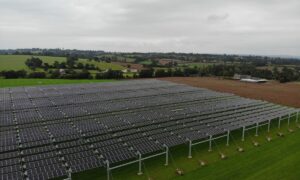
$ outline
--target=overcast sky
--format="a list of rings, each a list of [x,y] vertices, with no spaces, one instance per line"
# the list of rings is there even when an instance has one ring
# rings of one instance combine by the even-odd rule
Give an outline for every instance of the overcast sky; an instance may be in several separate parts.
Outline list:
[[[168,52],[221,53],[275,55],[300,55],[300,0],[295,0],[0,0],[0,49],[15,48],[30,48],[34,47],[47,48],[69,48],[101,50],[111,51]]]

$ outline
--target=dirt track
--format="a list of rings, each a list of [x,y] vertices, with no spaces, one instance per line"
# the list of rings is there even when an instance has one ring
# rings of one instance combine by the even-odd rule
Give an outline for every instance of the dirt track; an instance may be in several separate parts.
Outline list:
[[[166,80],[183,84],[191,85],[192,86],[205,88],[217,91],[224,92],[233,93],[240,96],[250,98],[264,100],[275,103],[289,106],[298,107],[300,108],[300,83],[291,83],[281,84],[277,82],[269,82],[264,84],[260,84],[248,83],[231,80],[227,80],[215,78],[210,78],[206,77],[202,78],[196,77],[172,77],[170,78],[161,78],[161,80]]]

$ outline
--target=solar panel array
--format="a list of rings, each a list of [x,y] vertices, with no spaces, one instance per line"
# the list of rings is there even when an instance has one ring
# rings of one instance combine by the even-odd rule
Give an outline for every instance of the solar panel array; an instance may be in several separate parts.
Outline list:
[[[158,80],[136,80],[110,83],[52,86],[8,88],[0,89],[0,179],[31,179],[48,179],[66,176],[70,170],[74,173],[105,166],[104,162],[108,160],[111,164],[137,158],[137,152],[146,155],[163,150],[165,145],[170,147],[182,144],[190,140],[198,140],[253,124],[297,112],[297,110],[262,101],[243,98],[230,94],[216,92]]]

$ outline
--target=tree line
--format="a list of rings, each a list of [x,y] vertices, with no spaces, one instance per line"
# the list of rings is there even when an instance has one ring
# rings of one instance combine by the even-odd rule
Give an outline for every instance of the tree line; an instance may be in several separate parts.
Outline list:
[[[150,69],[142,70],[139,74],[140,78],[163,77],[185,77],[196,76],[200,77],[207,76],[216,76],[227,77],[231,78],[236,74],[250,75],[254,77],[263,78],[270,80],[274,79],[279,81],[282,83],[293,81],[300,81],[300,68],[293,68],[283,67],[281,71],[276,67],[273,68],[273,70],[263,69],[258,69],[253,65],[249,64],[233,65],[226,65],[220,64],[218,65],[212,65],[205,67],[200,68],[198,67],[178,68],[172,69],[170,68],[166,70],[164,69],[156,69],[158,70]]]
[[[66,62],[62,62],[54,61],[54,63],[53,64],[45,63],[39,58],[37,57],[32,57],[26,60],[25,63],[25,64],[29,69],[34,70],[38,69],[39,68],[43,69],[46,71],[48,71],[50,69],[79,69],[94,70],[98,70],[100,69],[93,64],[87,63],[83,63],[77,61],[79,60],[78,56],[74,55],[68,55],[66,58]]]
[[[157,61],[152,61],[152,63],[147,66],[142,70],[139,73],[133,74],[132,78],[141,78],[164,77],[178,77],[201,76],[214,76],[231,77],[235,74],[239,74],[250,75],[254,77],[279,80],[281,83],[300,80],[300,68],[295,66],[293,67],[284,67],[280,69],[275,66],[272,70],[266,69],[258,69],[256,64],[250,63],[224,64],[219,64],[209,65],[205,67],[189,67],[167,66],[159,68]],[[74,79],[90,79],[94,78],[99,79],[117,79],[126,78],[121,70],[113,70],[109,69],[105,71],[100,71],[100,69],[93,64],[78,62],[79,58],[77,55],[67,55],[65,63],[56,61],[52,64],[45,63],[37,57],[32,57],[26,60],[25,63],[33,72],[28,72],[24,70],[14,71],[4,71],[0,72],[0,75],[6,78],[51,78]],[[92,75],[89,70],[99,70],[96,74]],[[138,61],[144,61],[144,58],[137,58]],[[35,71],[40,68],[46,72],[39,71]],[[100,58],[95,61],[101,60]]]
[[[195,67],[183,68],[154,69],[155,68],[145,69],[141,70],[138,74],[134,74],[132,78],[142,78],[165,77],[186,77],[197,76],[202,77],[207,76],[211,76],[232,77],[235,73],[250,75],[254,77],[269,79],[274,79],[279,81],[283,83],[287,82],[300,80],[300,74],[298,69],[298,71],[294,69],[286,67],[283,67],[280,72],[276,66],[272,71],[267,69],[257,69],[252,66],[248,65],[241,66],[231,65],[213,65],[201,68]],[[119,70],[113,70],[109,69],[103,72],[96,73],[94,77],[88,70],[84,69],[79,71],[72,69],[66,69],[63,74],[60,70],[57,69],[53,70],[49,70],[47,74],[44,72],[28,72],[24,70],[14,71],[13,70],[0,72],[0,75],[6,78],[52,78],[59,79],[57,78],[66,79],[90,79],[94,78],[99,79],[120,79],[125,78],[123,72]]]

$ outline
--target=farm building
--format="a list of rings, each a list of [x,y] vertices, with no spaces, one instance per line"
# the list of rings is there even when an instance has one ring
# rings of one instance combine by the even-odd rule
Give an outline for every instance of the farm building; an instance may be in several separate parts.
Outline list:
[[[252,77],[250,75],[246,75],[234,74],[233,79],[238,80],[245,79],[249,79]]]
[[[268,80],[259,78],[243,78],[239,80],[243,82],[256,83],[264,83],[268,82]]]
[[[234,80],[239,80],[243,82],[256,83],[264,83],[268,82],[268,80],[260,78],[249,76],[251,75],[245,75],[235,74],[233,77]]]
[[[0,142],[1,179],[48,179],[62,177],[72,179],[72,174],[96,168],[106,168],[108,180],[112,170],[134,163],[139,164],[138,173],[142,173],[141,165],[144,160],[158,156],[164,156],[165,160],[162,164],[168,165],[170,148],[187,143],[187,156],[192,159],[192,147],[208,141],[210,150],[213,139],[226,138],[229,145],[229,135],[233,130],[242,129],[241,139],[244,139],[245,132],[251,129],[256,129],[257,134],[259,126],[268,126],[269,131],[271,122],[275,121],[280,122],[284,120],[290,121],[291,117],[299,115],[299,110],[262,101],[243,98],[232,94],[216,92],[199,88],[157,80],[136,80],[109,83],[54,86],[20,87],[0,89],[1,112],[0,117],[0,131],[1,135]]]
[[[139,71],[137,69],[129,68],[130,69],[125,69],[121,71],[124,73],[129,73],[129,72],[133,73],[137,73]]]

